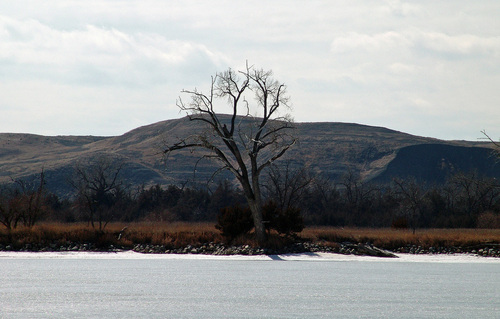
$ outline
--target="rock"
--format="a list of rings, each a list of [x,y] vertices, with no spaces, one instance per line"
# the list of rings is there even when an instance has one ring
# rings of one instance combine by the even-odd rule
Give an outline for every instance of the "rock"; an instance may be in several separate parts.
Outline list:
[[[393,254],[393,253],[386,250],[381,249],[371,245],[358,244],[358,247],[357,252],[366,255],[380,257],[397,258],[397,256]]]

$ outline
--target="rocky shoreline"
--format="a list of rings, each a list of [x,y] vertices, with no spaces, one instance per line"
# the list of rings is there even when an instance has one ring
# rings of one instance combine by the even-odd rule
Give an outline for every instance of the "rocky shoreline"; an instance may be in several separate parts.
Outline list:
[[[256,248],[249,245],[232,246],[219,243],[208,243],[196,246],[189,245],[179,248],[171,248],[163,245],[143,244],[136,244],[133,248],[120,246],[111,245],[106,247],[98,247],[92,243],[84,243],[68,242],[64,244],[52,244],[44,245],[26,244],[21,247],[14,247],[11,245],[0,245],[0,251],[45,252],[58,252],[69,251],[76,252],[81,251],[112,252],[132,250],[139,253],[150,254],[194,254],[217,255],[272,255],[302,253],[334,253],[348,255],[371,256],[393,258],[398,258],[394,253],[417,254],[468,254],[486,257],[500,258],[500,244],[487,244],[478,246],[464,247],[434,247],[424,248],[420,246],[412,245],[398,248],[392,251],[376,247],[370,244],[354,243],[346,242],[333,245],[325,245],[308,242],[298,242],[279,249],[265,248]]]
[[[395,253],[422,254],[469,254],[481,256],[486,257],[493,257],[500,258],[500,244],[486,244],[484,245],[477,245],[465,247],[430,247],[426,249],[420,246],[413,245],[399,248],[395,250]]]

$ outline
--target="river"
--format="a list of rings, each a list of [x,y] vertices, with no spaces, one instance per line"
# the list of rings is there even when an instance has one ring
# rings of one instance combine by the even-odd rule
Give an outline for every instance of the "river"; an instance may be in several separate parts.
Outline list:
[[[0,257],[0,318],[497,318],[500,311],[500,259],[466,256],[422,256],[402,255],[397,259],[347,256],[330,254],[314,254],[271,256],[253,256],[145,255],[131,252],[111,253],[13,253],[1,252]]]

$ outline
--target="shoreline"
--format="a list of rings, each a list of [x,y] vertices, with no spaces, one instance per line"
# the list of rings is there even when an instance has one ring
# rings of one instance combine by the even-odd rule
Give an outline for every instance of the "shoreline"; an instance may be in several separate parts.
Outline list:
[[[500,258],[485,258],[480,256],[468,254],[422,254],[418,255],[410,254],[396,254],[397,258],[383,258],[371,256],[355,255],[347,255],[335,253],[303,253],[272,255],[216,255],[194,254],[148,254],[140,253],[130,250],[110,252],[96,252],[92,251],[80,252],[69,251],[53,252],[31,252],[9,251],[0,251],[0,261],[4,260],[23,259],[57,259],[76,260],[80,259],[97,260],[204,260],[227,261],[289,261],[312,262],[381,262],[424,263],[469,263],[500,264]]]
[[[392,250],[381,248],[368,244],[345,242],[332,245],[325,245],[309,242],[299,242],[277,249],[253,247],[249,245],[241,245],[235,246],[212,242],[199,245],[188,245],[178,248],[169,248],[165,245],[143,244],[136,244],[133,248],[116,245],[110,245],[106,247],[98,247],[92,243],[83,243],[69,242],[63,245],[57,244],[39,245],[27,244],[15,250],[11,245],[0,245],[0,254],[11,253],[63,253],[67,252],[74,253],[107,253],[132,252],[147,255],[190,255],[213,256],[269,256],[301,254],[335,254],[345,256],[359,256],[374,257],[384,259],[397,259],[400,255],[429,256],[461,255],[500,260],[500,247],[496,244],[488,244],[465,247],[433,247],[425,248],[415,245],[409,245]]]

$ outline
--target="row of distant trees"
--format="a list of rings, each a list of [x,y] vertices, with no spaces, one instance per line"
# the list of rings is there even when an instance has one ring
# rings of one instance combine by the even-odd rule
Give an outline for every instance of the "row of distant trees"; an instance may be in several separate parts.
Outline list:
[[[449,177],[444,184],[430,185],[418,183],[414,177],[396,178],[389,184],[376,184],[364,181],[355,173],[349,172],[336,182],[309,175],[305,169],[292,171],[286,166],[274,167],[268,178],[268,197],[281,203],[282,206],[291,206],[300,209],[306,223],[310,225],[323,225],[355,227],[387,227],[416,229],[421,228],[500,228],[500,184],[498,180],[473,173],[458,173]]]
[[[335,182],[311,174],[305,169],[296,169],[286,162],[280,165],[272,165],[262,180],[265,224],[284,233],[301,230],[303,224],[358,227],[390,227],[415,229],[420,228],[462,228],[481,227],[500,228],[500,183],[495,179],[479,176],[473,173],[452,175],[443,185],[425,185],[412,178],[394,179],[391,183],[383,185],[365,182],[351,171]],[[208,186],[191,187],[170,185],[166,187],[158,185],[135,188],[127,186],[121,176],[121,166],[110,158],[102,157],[95,161],[77,166],[71,183],[75,192],[73,198],[61,199],[44,188],[44,172],[33,182],[17,181],[0,187],[0,223],[10,230],[19,226],[31,227],[40,221],[75,222],[86,222],[96,229],[103,230],[109,222],[118,221],[124,222],[143,221],[165,222],[180,221],[195,221],[224,222],[233,218],[228,208],[238,207],[240,214],[247,204],[242,191],[226,180]],[[253,225],[250,215],[245,227],[249,230]]]
[[[465,174],[460,173],[450,177],[443,185],[428,185],[417,183],[414,178],[394,179],[390,184],[380,185],[363,182],[353,174],[347,174],[340,183],[333,184],[326,181],[321,184],[315,184],[313,190],[304,202],[303,211],[306,215],[306,220],[312,224],[348,226],[410,228],[414,230],[418,228],[471,228],[475,227],[490,228],[500,228],[500,186],[497,180],[479,176],[473,173]]]
[[[21,224],[30,228],[42,218],[65,221],[88,221],[91,226],[102,231],[110,221],[157,220],[174,220],[201,221],[218,219],[218,227],[226,234],[237,223],[236,229],[243,232],[253,225],[258,244],[265,244],[269,227],[284,233],[300,231],[303,223],[343,226],[402,227],[454,227],[497,226],[499,209],[499,186],[497,181],[470,174],[452,176],[445,185],[435,186],[418,184],[413,178],[397,179],[387,185],[377,185],[364,182],[352,172],[337,181],[324,180],[320,177],[311,175],[303,169],[295,169],[287,164],[276,164],[296,142],[292,118],[287,112],[291,107],[285,84],[274,79],[271,71],[255,68],[247,63],[246,68],[240,71],[229,69],[213,76],[209,90],[205,93],[197,89],[182,91],[189,96],[187,102],[180,98],[176,105],[190,120],[204,124],[204,130],[168,143],[162,152],[166,155],[184,149],[201,150],[200,157],[214,160],[220,166],[214,175],[221,171],[230,171],[237,182],[237,188],[227,182],[221,182],[213,192],[206,188],[192,188],[173,186],[164,188],[157,186],[132,190],[123,183],[120,177],[121,166],[108,158],[77,167],[71,184],[75,190],[75,197],[70,200],[61,200],[52,194],[48,194],[44,187],[44,173],[41,174],[38,186],[30,187],[20,181],[0,190],[0,222],[8,228],[14,228]],[[229,116],[221,116],[220,112],[229,112]],[[245,216],[250,216],[247,224]]]

